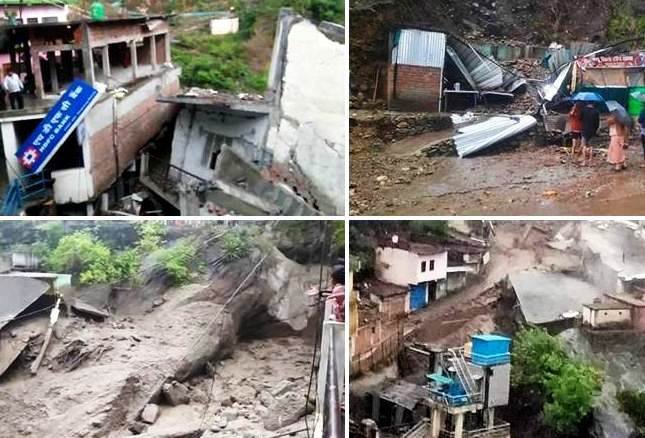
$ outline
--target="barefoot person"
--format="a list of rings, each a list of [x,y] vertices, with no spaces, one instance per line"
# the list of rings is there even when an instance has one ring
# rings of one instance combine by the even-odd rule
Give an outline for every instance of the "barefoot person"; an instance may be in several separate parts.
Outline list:
[[[569,125],[572,139],[572,143],[571,158],[574,159],[579,148],[581,139],[582,123],[582,111],[583,107],[581,103],[577,102],[568,114],[569,118]]]
[[[612,114],[609,118],[608,122],[610,137],[611,138],[607,157],[607,161],[614,166],[614,170],[617,171],[626,168],[625,159],[625,152],[624,148],[625,142],[625,135],[626,127],[618,120],[616,116]]]
[[[591,144],[591,139],[595,136],[600,124],[600,116],[599,112],[595,107],[593,103],[588,103],[582,110],[582,152],[583,156],[582,160],[582,164],[586,166],[588,158],[588,164],[591,165],[593,154],[593,148]]]

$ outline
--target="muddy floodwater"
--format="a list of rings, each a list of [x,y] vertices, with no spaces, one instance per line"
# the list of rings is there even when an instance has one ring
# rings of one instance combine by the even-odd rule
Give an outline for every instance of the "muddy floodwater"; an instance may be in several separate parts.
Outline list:
[[[537,147],[529,140],[519,147],[504,151],[489,150],[486,154],[466,158],[450,157],[425,158],[414,153],[428,141],[424,138],[409,138],[401,142],[386,146],[383,150],[375,150],[359,140],[352,147],[351,205],[353,214],[372,215],[537,215],[544,216],[589,215],[645,215],[645,168],[640,167],[644,162],[641,147],[633,140],[627,151],[628,169],[617,173],[606,161],[605,150],[599,149],[591,167],[583,167],[570,159],[564,148],[553,146]]]

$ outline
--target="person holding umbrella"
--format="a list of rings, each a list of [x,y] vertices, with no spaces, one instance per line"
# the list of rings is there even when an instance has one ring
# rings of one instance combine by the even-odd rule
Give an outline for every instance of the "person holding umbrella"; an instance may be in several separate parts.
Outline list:
[[[607,161],[614,166],[614,171],[619,171],[626,168],[625,159],[626,161],[624,145],[625,147],[625,138],[627,127],[621,122],[616,114],[612,112],[612,113],[608,120],[609,132],[611,138],[607,156]]]
[[[590,92],[578,92],[570,99],[575,102],[584,102],[585,104],[582,110],[582,150],[583,154],[582,165],[586,165],[588,156],[588,164],[591,165],[593,154],[593,148],[591,144],[591,139],[595,136],[600,125],[600,114],[595,105],[604,105],[605,103],[603,97],[596,93]]]

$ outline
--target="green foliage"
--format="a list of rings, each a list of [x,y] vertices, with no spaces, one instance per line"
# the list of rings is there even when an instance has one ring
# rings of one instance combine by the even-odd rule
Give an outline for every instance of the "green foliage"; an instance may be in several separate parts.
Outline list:
[[[250,240],[246,230],[233,229],[222,236],[222,249],[224,253],[224,259],[229,262],[241,259],[249,255],[251,248]]]
[[[47,263],[52,270],[59,272],[69,272],[73,274],[80,274],[80,284],[110,283],[120,280],[119,271],[115,266],[112,252],[105,244],[98,240],[90,233],[86,231],[79,231],[63,237],[47,259]]]
[[[549,379],[558,374],[568,357],[558,339],[548,334],[544,329],[522,329],[515,338],[513,345],[512,385],[517,386],[531,387],[543,392],[547,387]]]
[[[182,67],[182,84],[186,86],[193,86],[238,92],[243,91],[264,92],[267,82],[266,73],[256,73],[251,70],[243,42],[239,35],[213,36],[204,32],[186,33],[180,36],[178,45],[174,46],[172,55],[175,62]]]
[[[580,361],[569,358],[559,340],[542,329],[526,328],[517,333],[513,348],[513,362],[511,384],[520,391],[527,390],[544,395],[544,423],[562,435],[575,432],[580,422],[592,409],[593,398],[600,390],[602,383],[602,375],[597,369]]]
[[[630,5],[624,2],[622,2],[615,7],[608,24],[607,35],[610,41],[615,42],[636,37],[645,34],[645,16],[638,16]]]
[[[183,285],[190,282],[195,272],[199,271],[200,267],[197,263],[198,248],[194,241],[186,239],[182,239],[173,247],[161,249],[157,254],[157,259],[167,274],[173,285]]]
[[[595,395],[600,391],[602,379],[600,372],[591,366],[578,362],[564,363],[558,374],[548,380],[547,387],[552,399],[544,405],[545,423],[551,427],[557,432],[563,434],[575,433],[580,420],[590,412]]]
[[[449,226],[447,221],[425,220],[419,220],[417,221],[410,221],[408,225],[409,229],[413,234],[430,235],[438,237],[444,237],[448,235],[449,231]]]
[[[617,399],[623,411],[628,414],[638,428],[641,434],[645,434],[645,391],[639,391],[626,390],[618,392]]]
[[[167,233],[167,228],[164,222],[157,221],[143,221],[137,222],[136,226],[139,237],[136,248],[139,254],[143,255],[151,253],[159,249]]]

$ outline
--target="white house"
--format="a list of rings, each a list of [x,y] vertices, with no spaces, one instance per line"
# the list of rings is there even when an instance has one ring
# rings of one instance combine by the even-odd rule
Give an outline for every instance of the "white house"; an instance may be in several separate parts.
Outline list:
[[[583,324],[594,329],[601,328],[632,328],[632,309],[629,304],[617,302],[606,302],[604,303],[583,304]]]
[[[384,282],[409,288],[409,301],[407,307],[411,312],[426,306],[428,302],[433,301],[445,295],[445,284],[447,276],[448,260],[448,250],[434,244],[410,242],[400,239],[395,235],[389,240],[385,241],[377,247],[375,269],[377,278]]]

